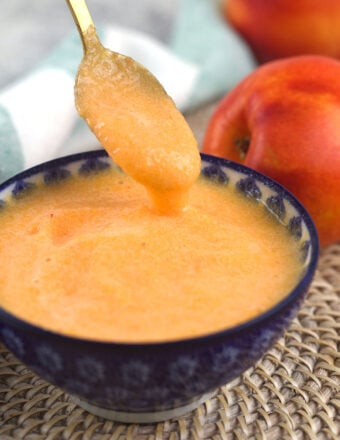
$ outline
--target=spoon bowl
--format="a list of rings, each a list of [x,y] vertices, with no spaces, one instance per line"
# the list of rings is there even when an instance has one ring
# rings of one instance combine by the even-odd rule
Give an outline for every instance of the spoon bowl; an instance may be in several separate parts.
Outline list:
[[[146,187],[149,194],[151,207],[159,214],[175,214],[180,212],[186,204],[188,190],[196,180],[200,171],[200,157],[196,139],[181,113],[177,109],[173,101],[153,74],[133,59],[103,47],[99,40],[92,20],[84,0],[67,0],[81,36],[84,49],[84,56],[78,71],[75,87],[76,106],[79,114],[85,119],[91,129],[110,156],[126,173]]]

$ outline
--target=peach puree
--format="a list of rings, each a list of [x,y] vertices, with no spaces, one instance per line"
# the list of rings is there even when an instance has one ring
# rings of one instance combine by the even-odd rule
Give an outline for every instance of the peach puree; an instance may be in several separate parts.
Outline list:
[[[23,198],[10,202],[1,214],[0,255],[1,262],[0,283],[0,304],[6,309],[31,322],[66,334],[102,340],[132,342],[170,340],[204,334],[235,325],[265,311],[287,294],[297,280],[300,270],[296,246],[283,226],[274,221],[263,206],[252,202],[227,186],[222,188],[200,177],[190,191],[187,209],[177,216],[159,216],[147,207],[147,193],[144,187],[120,171],[112,170],[88,177],[75,177],[51,186],[33,190]]]
[[[184,118],[160,84],[150,72],[130,58],[112,52],[104,48],[99,41],[94,28],[90,27],[85,35],[86,47],[85,55],[78,71],[75,88],[76,105],[78,112],[87,122],[89,126],[113,160],[123,168],[125,172],[145,186],[149,192],[156,212],[169,214],[178,213],[186,204],[188,190],[198,177],[200,169],[200,158],[196,141]]]

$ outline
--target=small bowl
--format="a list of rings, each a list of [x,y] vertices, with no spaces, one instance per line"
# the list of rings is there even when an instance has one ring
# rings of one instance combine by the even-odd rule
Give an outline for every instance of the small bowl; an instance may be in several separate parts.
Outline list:
[[[161,343],[109,343],[70,337],[40,328],[18,318],[0,308],[0,334],[5,344],[17,358],[43,378],[69,393],[80,406],[97,415],[122,422],[145,423],[156,422],[180,416],[194,409],[210,397],[218,387],[230,381],[255,364],[283,333],[299,309],[315,271],[318,254],[318,239],[312,220],[304,208],[286,189],[267,177],[244,166],[222,159],[202,154],[202,174],[220,184],[235,186],[242,195],[264,205],[276,220],[284,224],[296,241],[301,256],[302,268],[301,279],[290,293],[271,309],[240,325],[215,333],[193,338]],[[84,174],[98,173],[114,164],[104,151],[100,150],[65,157],[42,164],[19,174],[0,185],[0,206],[6,210],[6,198],[24,197],[26,192],[32,191],[39,181],[48,186],[77,173]]]

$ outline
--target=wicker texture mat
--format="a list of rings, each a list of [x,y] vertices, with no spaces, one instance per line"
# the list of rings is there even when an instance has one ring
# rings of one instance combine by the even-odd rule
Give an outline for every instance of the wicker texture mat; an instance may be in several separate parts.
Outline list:
[[[324,249],[321,254],[317,273],[303,307],[284,337],[267,353],[259,363],[236,380],[218,390],[213,398],[193,412],[184,417],[153,425],[125,425],[104,420],[90,414],[76,406],[65,393],[43,381],[19,362],[0,344],[0,439],[53,440],[99,439],[126,440],[131,439],[148,440],[167,439],[171,440],[204,439],[220,440],[239,439],[297,440],[304,439],[340,439],[340,433],[340,288],[340,243]]]

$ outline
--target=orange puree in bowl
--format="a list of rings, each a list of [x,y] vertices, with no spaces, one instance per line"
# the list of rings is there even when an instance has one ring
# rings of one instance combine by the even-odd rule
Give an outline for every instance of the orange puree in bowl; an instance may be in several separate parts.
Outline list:
[[[200,158],[196,140],[185,120],[163,88],[150,72],[130,58],[112,52],[104,48],[100,43],[93,27],[90,27],[84,36],[86,51],[78,72],[75,88],[76,104],[78,112],[87,122],[89,126],[113,160],[118,164],[132,177],[145,186],[149,191],[154,208],[158,213],[175,214],[182,210],[186,203],[188,190],[198,177],[200,169]]]
[[[251,202],[231,188],[218,186],[201,178],[194,184],[189,194],[187,209],[177,216],[159,216],[147,207],[147,193],[144,187],[118,170],[112,169],[90,177],[74,177],[58,184],[33,190],[24,197],[9,203],[1,214],[0,255],[1,264],[0,281],[0,303],[2,307],[31,322],[65,334],[105,341],[142,342],[161,341],[200,335],[233,326],[255,316],[271,307],[286,295],[297,281],[301,270],[296,248],[285,228],[273,219],[262,205]]]

